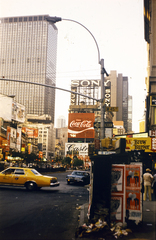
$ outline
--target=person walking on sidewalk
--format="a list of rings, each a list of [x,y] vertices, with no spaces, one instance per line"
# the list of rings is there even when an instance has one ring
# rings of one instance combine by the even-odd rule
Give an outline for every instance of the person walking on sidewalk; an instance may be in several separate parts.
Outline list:
[[[151,194],[151,188],[153,180],[153,175],[152,177],[151,171],[148,167],[146,170],[146,173],[143,174],[144,188],[144,196],[143,200],[146,201],[147,197],[147,191],[148,193],[149,201],[153,200],[152,199]]]
[[[155,201],[156,199],[156,169],[154,172],[152,185],[154,197]]]

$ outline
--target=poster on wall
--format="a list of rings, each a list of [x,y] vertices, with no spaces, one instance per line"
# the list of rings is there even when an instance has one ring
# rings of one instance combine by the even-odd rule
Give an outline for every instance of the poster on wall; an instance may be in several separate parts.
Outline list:
[[[125,176],[126,187],[125,198],[126,210],[128,211],[129,219],[129,220],[142,221],[142,195],[141,191],[142,173],[142,163],[132,163],[134,164],[126,165]]]
[[[125,221],[123,219],[124,208],[123,210],[124,206],[123,199],[123,195],[112,195],[111,198],[111,221],[116,222],[121,222]]]
[[[95,117],[94,113],[69,113],[68,124],[68,138],[94,138],[95,135],[94,130],[94,125]]]
[[[111,192],[114,193],[112,192],[119,193],[124,193],[124,166],[122,165],[112,165],[111,180],[112,178],[111,182],[112,180],[111,187]]]

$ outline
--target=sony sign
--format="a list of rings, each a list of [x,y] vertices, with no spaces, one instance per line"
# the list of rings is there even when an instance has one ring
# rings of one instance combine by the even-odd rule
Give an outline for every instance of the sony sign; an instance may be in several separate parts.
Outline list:
[[[76,100],[77,96],[76,98],[77,94],[71,93],[71,105],[76,105]],[[76,92],[77,92],[77,87],[71,87],[71,91]]]
[[[100,80],[72,80],[71,83],[71,87],[99,87],[101,82]]]
[[[105,79],[105,83],[104,81],[105,89],[105,106],[107,107],[111,106],[111,83],[110,79],[106,78]]]

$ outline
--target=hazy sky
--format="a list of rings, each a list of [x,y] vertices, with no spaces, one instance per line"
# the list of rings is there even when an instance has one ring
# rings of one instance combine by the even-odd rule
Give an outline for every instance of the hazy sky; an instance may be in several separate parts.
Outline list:
[[[108,73],[112,70],[116,70],[118,74],[121,73],[129,78],[129,93],[133,98],[133,130],[138,133],[139,127],[138,120],[142,118],[144,112],[145,86],[145,81],[147,65],[147,47],[144,37],[143,0],[26,0],[0,0],[0,17],[4,17],[47,14],[51,16],[57,16],[66,19],[71,19],[79,22],[89,29],[94,36],[98,44],[100,51],[100,58],[104,59],[106,69]],[[81,26],[73,22],[61,21],[56,24],[58,31],[57,62],[57,74],[56,85],[61,88],[70,89],[70,82],[74,79],[100,79],[100,66],[98,63],[98,55],[96,46],[94,41],[90,34]],[[56,90],[56,120],[61,114],[68,118],[68,108],[70,104],[70,93]]]

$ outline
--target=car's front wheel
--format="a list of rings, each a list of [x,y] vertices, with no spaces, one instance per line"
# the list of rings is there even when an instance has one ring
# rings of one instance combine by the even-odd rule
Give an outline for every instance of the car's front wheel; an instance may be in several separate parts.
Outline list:
[[[29,191],[35,190],[37,187],[37,185],[33,182],[30,182],[26,183],[26,189]]]

